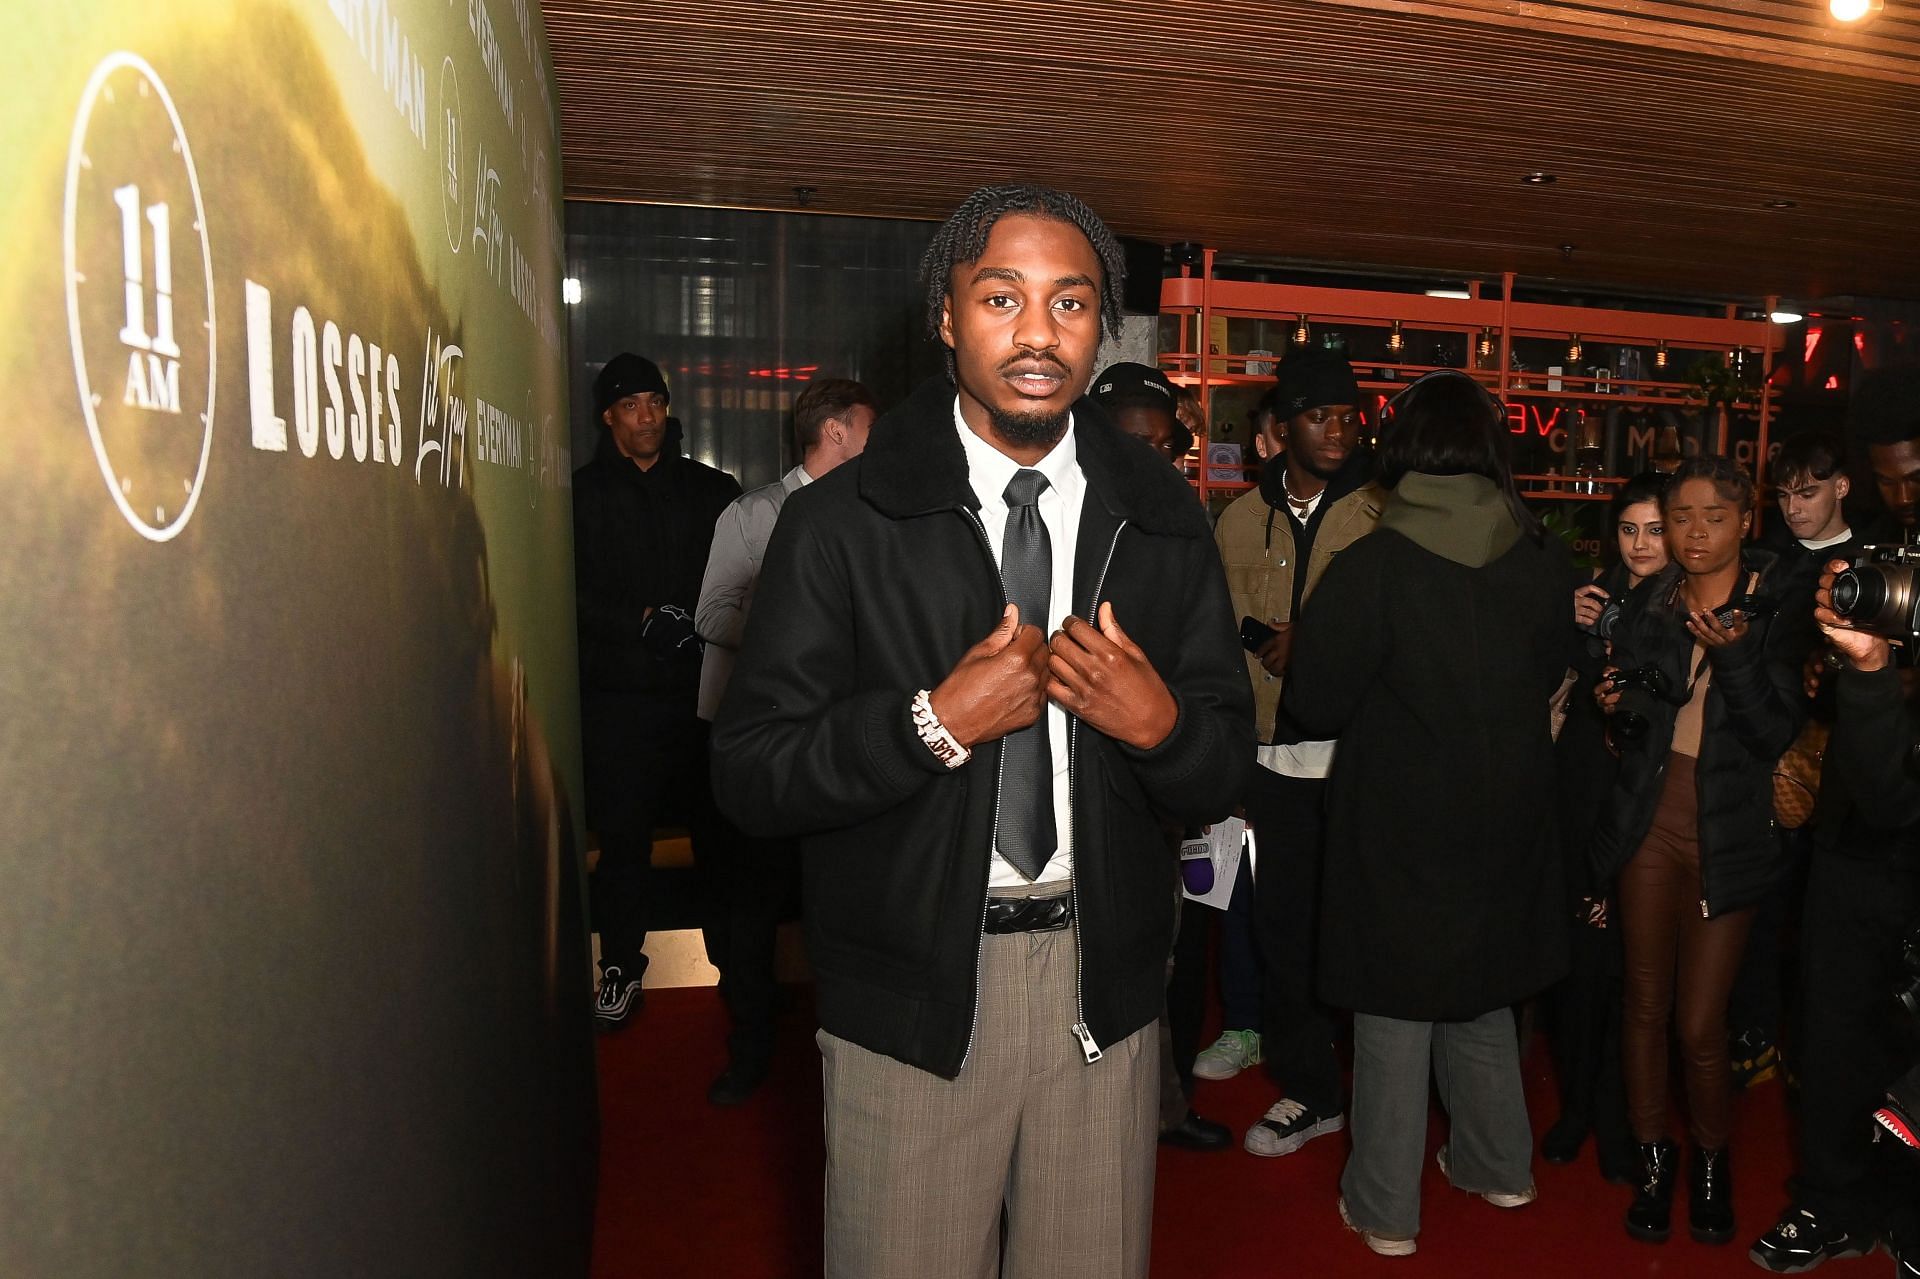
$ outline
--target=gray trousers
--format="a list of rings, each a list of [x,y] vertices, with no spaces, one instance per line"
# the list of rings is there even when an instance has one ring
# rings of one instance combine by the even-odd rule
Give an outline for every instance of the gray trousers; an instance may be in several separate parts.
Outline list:
[[[1147,1275],[1157,1134],[1158,1052],[1154,1025],[1143,1027],[1089,1065],[1072,1035],[1077,963],[1072,929],[984,937],[981,995],[971,1054],[957,1079],[949,1081],[820,1031],[827,1136],[825,1272],[829,1279],[1137,1279]],[[1003,1204],[1008,1215],[1003,1268],[1000,1221]]]
[[[1393,1238],[1413,1238],[1419,1231],[1419,1189],[1426,1146],[1430,1068],[1451,1124],[1447,1143],[1451,1179],[1456,1187],[1478,1193],[1522,1193],[1533,1185],[1531,1129],[1525,1105],[1514,1018],[1504,1006],[1468,1022],[1415,1022],[1355,1013],[1353,1089],[1349,1120],[1353,1148],[1340,1183],[1350,1218],[1357,1227]]]

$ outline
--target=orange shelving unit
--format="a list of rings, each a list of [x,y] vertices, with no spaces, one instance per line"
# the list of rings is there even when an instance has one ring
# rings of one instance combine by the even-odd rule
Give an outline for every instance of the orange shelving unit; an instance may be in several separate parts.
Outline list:
[[[1730,304],[1722,317],[1606,309],[1513,300],[1515,275],[1503,274],[1499,297],[1483,297],[1481,282],[1469,282],[1467,298],[1220,279],[1215,276],[1215,251],[1206,249],[1197,273],[1190,268],[1162,283],[1161,316],[1175,321],[1175,349],[1161,352],[1159,363],[1173,381],[1194,387],[1212,436],[1215,388],[1271,386],[1270,372],[1247,373],[1249,361],[1268,365],[1284,357],[1285,349],[1257,352],[1212,349],[1209,339],[1220,319],[1259,320],[1292,327],[1303,317],[1314,330],[1332,324],[1348,330],[1390,329],[1396,322],[1422,336],[1464,335],[1470,367],[1463,368],[1511,406],[1519,396],[1533,404],[1701,411],[1687,384],[1657,376],[1630,379],[1586,373],[1512,369],[1515,342],[1535,338],[1565,343],[1578,334],[1583,344],[1645,349],[1646,371],[1653,372],[1653,351],[1756,352],[1761,372],[1754,399],[1731,409],[1757,414],[1756,473],[1768,451],[1774,396],[1768,385],[1783,332],[1768,320],[1742,320]],[[1621,476],[1535,472],[1518,475],[1528,497],[1582,501],[1604,500]],[[1390,362],[1357,354],[1352,358],[1362,389],[1388,396],[1438,365]],[[1213,479],[1206,438],[1197,442],[1198,466],[1192,478],[1202,500],[1251,488],[1244,461],[1238,480]],[[1727,414],[1719,413],[1704,444],[1724,453],[1729,444]],[[1495,350],[1483,361],[1474,358],[1476,341],[1490,332]],[[1775,310],[1770,297],[1763,313]]]

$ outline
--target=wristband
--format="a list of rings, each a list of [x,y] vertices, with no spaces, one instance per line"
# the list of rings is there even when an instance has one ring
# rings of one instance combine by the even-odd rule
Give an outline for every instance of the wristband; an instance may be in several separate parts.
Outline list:
[[[971,755],[970,750],[961,744],[941,722],[932,707],[929,690],[919,690],[913,699],[912,714],[916,731],[931,752],[950,770],[965,764]]]

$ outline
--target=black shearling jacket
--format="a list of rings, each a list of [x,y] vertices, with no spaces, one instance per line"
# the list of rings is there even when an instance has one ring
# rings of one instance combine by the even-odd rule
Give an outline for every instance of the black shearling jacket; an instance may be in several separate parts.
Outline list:
[[[948,772],[916,734],[910,714],[915,691],[933,688],[998,622],[1005,602],[1000,577],[979,523],[947,379],[933,378],[875,424],[866,453],[791,496],[773,534],[738,664],[715,725],[712,746],[715,793],[732,818],[751,833],[802,836],[806,932],[822,1027],[834,1035],[948,1078],[958,1075],[971,1044],[1000,743],[982,743],[963,766]],[[1155,815],[1191,824],[1222,818],[1237,801],[1254,753],[1251,699],[1219,561],[1203,511],[1180,476],[1083,398],[1074,407],[1077,454],[1088,485],[1077,536],[1072,599],[1083,618],[1110,601],[1121,625],[1147,655],[1179,703],[1176,727],[1158,748],[1139,752],[1070,720],[1074,877],[1080,956],[1080,1019],[1095,1044],[1108,1047],[1156,1019],[1163,1003],[1177,867]]]

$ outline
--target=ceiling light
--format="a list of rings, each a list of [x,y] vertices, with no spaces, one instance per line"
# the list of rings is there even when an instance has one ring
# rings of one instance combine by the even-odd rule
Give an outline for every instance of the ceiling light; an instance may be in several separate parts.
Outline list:
[[[1789,325],[1799,323],[1805,318],[1802,313],[1786,310],[1775,310],[1770,313],[1769,318],[1772,323],[1778,325]]]
[[[1569,364],[1577,365],[1581,360],[1583,355],[1583,345],[1580,335],[1574,333],[1570,339],[1566,354]]]
[[[1298,316],[1296,325],[1291,336],[1292,345],[1303,347],[1308,345],[1311,339],[1311,333],[1307,315],[1303,313]]]
[[[1658,345],[1654,354],[1654,368],[1658,370],[1664,370],[1668,368],[1669,362],[1669,353],[1666,342],[1662,340]]]
[[[1482,358],[1487,358],[1493,355],[1495,347],[1494,331],[1490,326],[1481,330],[1476,347],[1476,354]]]
[[[1460,300],[1471,300],[1472,295],[1468,290],[1436,288],[1425,290],[1425,295],[1429,297]]]
[[[582,296],[582,289],[581,282],[578,278],[568,277],[563,280],[562,292],[564,303],[570,305],[580,303]]]
[[[1521,176],[1521,180],[1524,184],[1535,185],[1547,185],[1555,183],[1557,179],[1557,175],[1544,171],[1534,171]]]
[[[1829,0],[1829,9],[1832,16],[1838,21],[1850,23],[1860,21],[1881,11],[1884,6],[1884,0]]]
[[[1763,208],[1779,211],[1792,209],[1797,207],[1797,201],[1784,198],[1774,198],[1763,201]]]
[[[1404,355],[1406,347],[1401,322],[1396,320],[1392,322],[1392,328],[1385,347],[1389,353],[1398,356]]]

